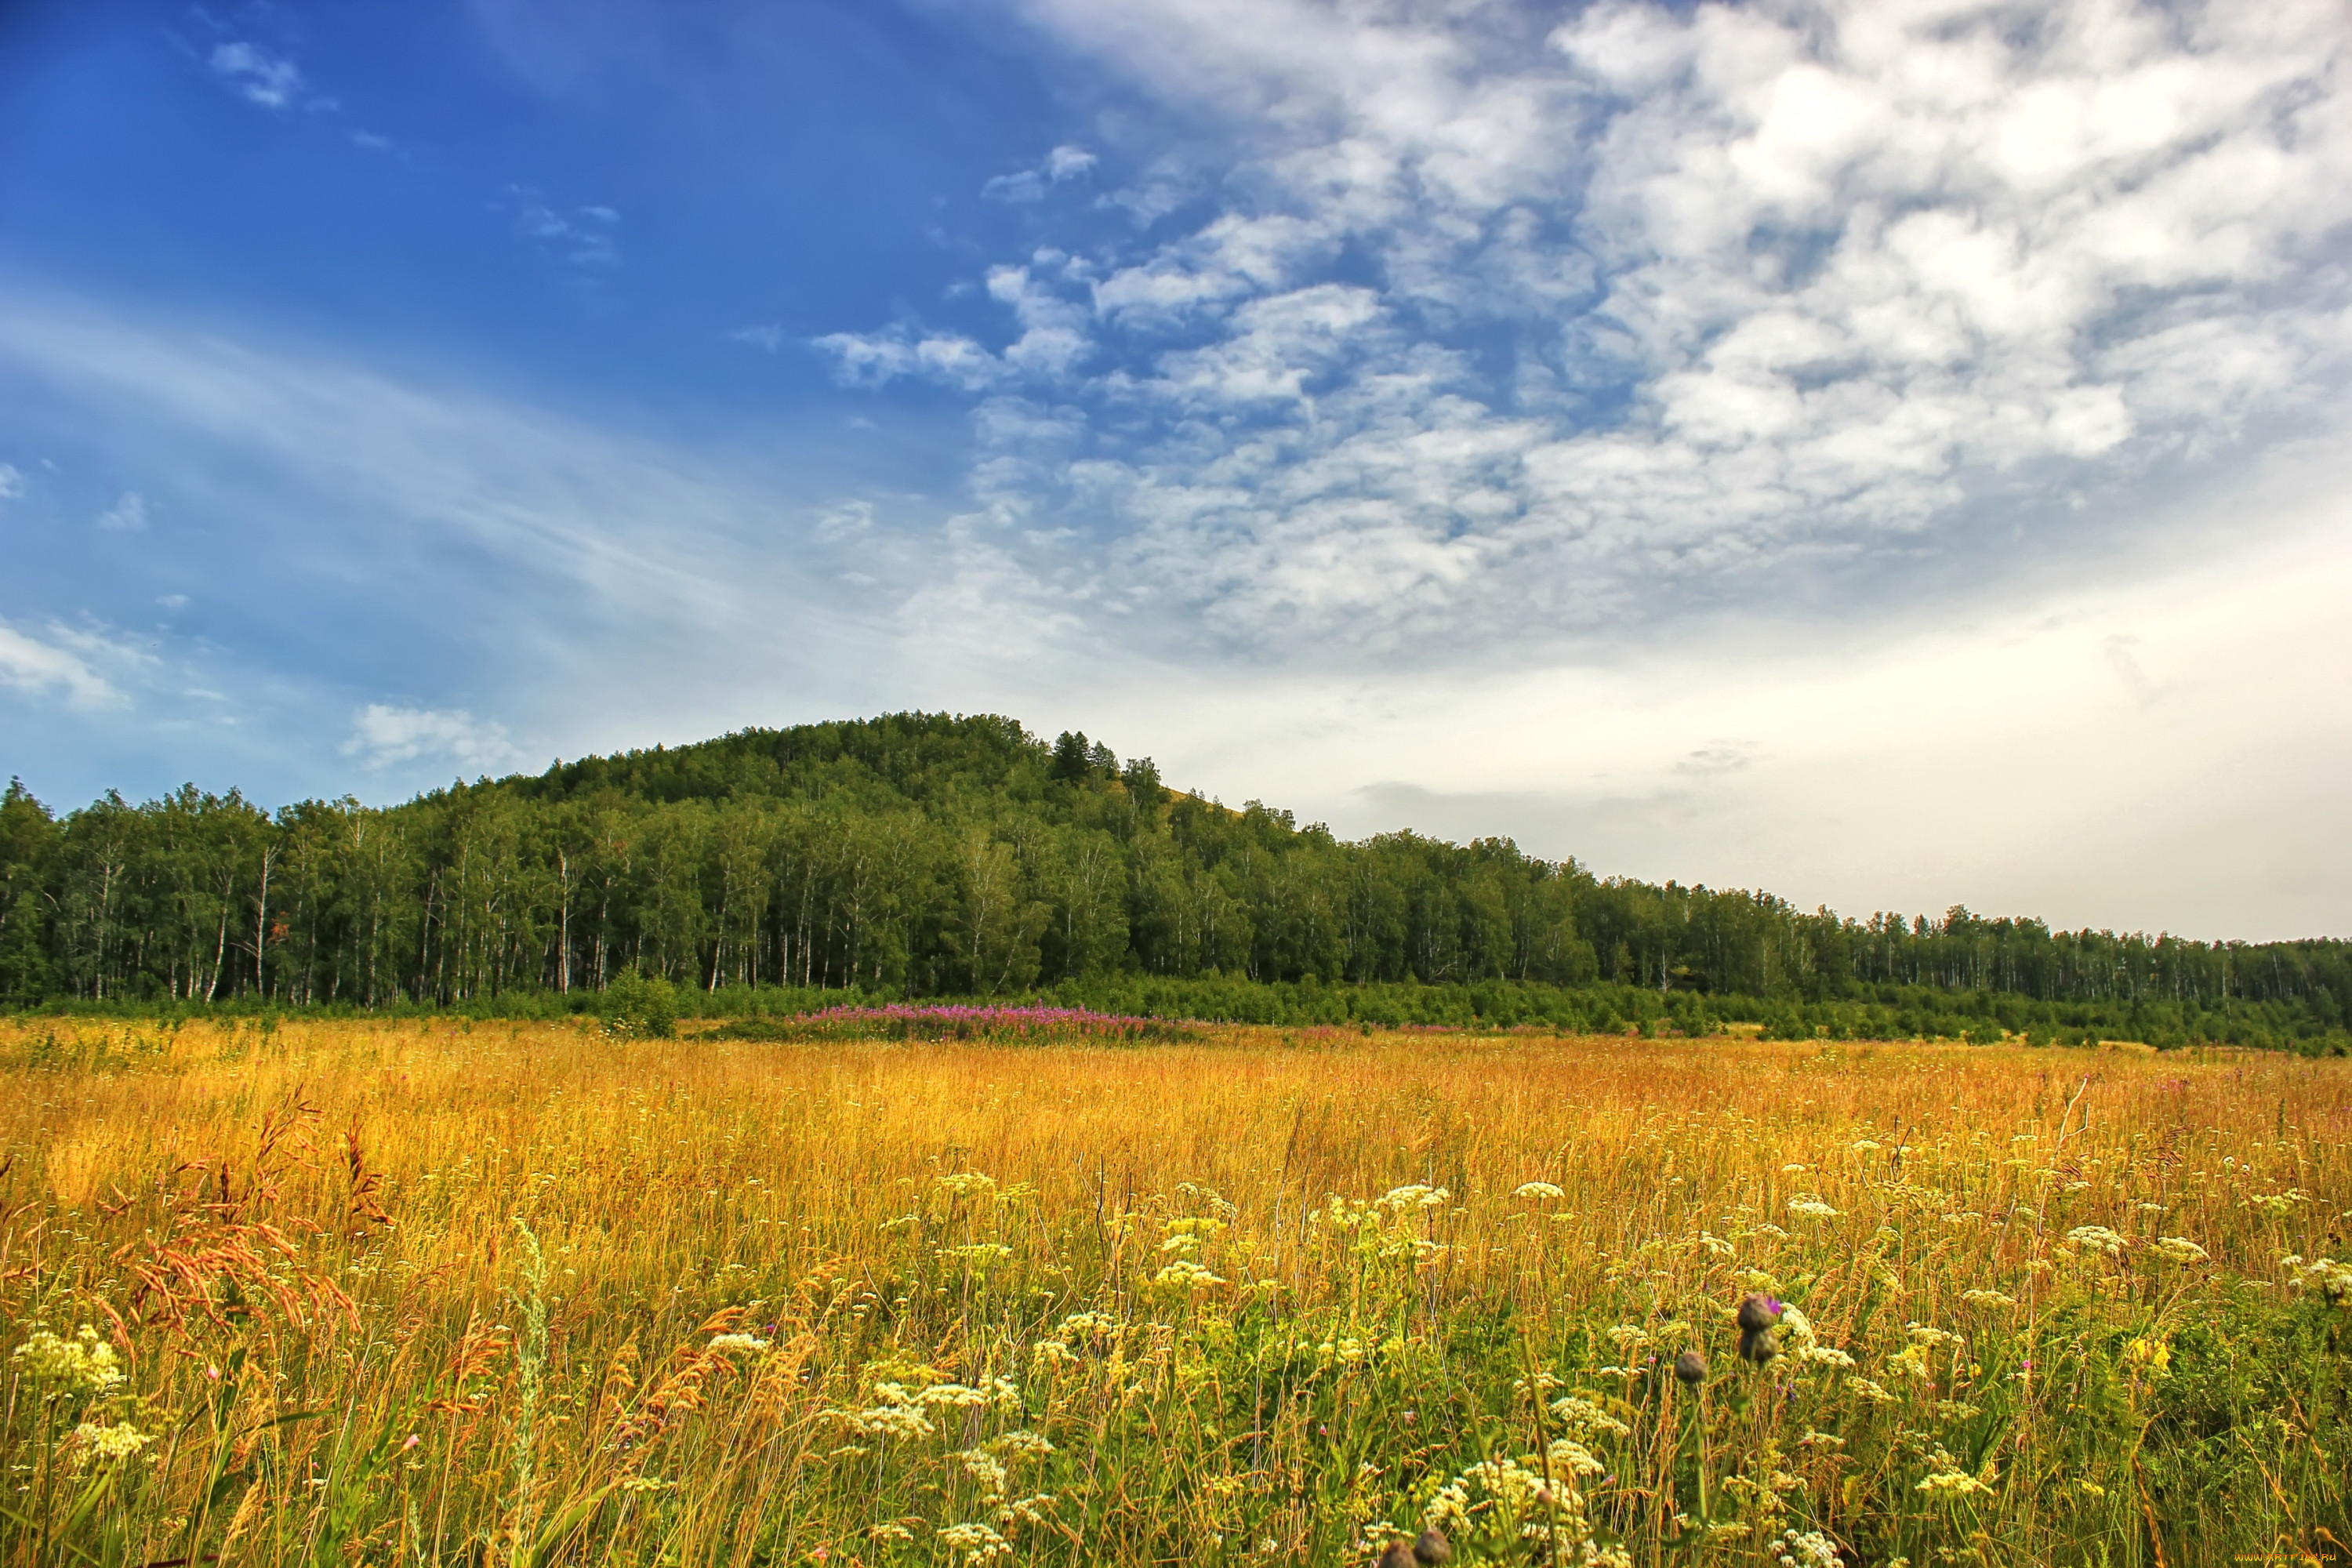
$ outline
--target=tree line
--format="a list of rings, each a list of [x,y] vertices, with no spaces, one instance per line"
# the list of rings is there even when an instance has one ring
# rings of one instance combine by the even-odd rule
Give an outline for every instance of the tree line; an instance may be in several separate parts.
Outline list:
[[[2352,986],[2352,943],[2324,940],[2252,944],[2053,928],[2031,919],[1808,912],[1761,891],[1643,883],[1524,854],[1507,837],[1455,844],[1403,831],[1350,842],[1255,800],[1237,809],[1164,786],[1154,765],[1069,732],[1048,743],[1007,718],[911,714],[773,730],[557,764],[541,774],[455,784],[388,808],[317,799],[276,809],[190,786],[135,805],[115,793],[59,816],[13,782],[0,804],[0,999],[17,1004],[474,1006],[598,995],[628,971],[722,999],[772,989],[866,995],[1008,994],[1160,985],[1223,995],[1249,986],[1507,988],[1656,997],[1659,1016],[1744,997],[1751,1012],[1916,999],[2012,997],[2048,1008],[2166,1009],[2188,1029],[2244,1015],[2291,1038],[2340,1035]]]

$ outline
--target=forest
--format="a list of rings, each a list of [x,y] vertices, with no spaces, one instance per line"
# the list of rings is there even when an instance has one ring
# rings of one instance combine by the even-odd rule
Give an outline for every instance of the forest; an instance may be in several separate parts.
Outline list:
[[[908,713],[772,730],[556,764],[542,774],[461,782],[389,807],[313,799],[270,811],[241,795],[184,788],[138,805],[114,794],[59,816],[14,782],[0,803],[0,1001],[19,1008],[446,1009],[520,1016],[591,1011],[624,975],[700,993],[688,1011],[716,1016],[803,1011],[848,998],[1043,996],[1160,1016],[1307,1024],[1488,1024],[1700,1034],[1746,1021],[1778,1037],[2022,1037],[2040,1041],[2220,1042],[2344,1053],[2352,942],[2244,943],[2053,928],[2032,918],[1806,911],[1764,891],[1639,882],[1524,854],[1507,837],[1456,844],[1401,831],[1351,842],[1255,800],[1236,808],[1166,786],[1153,763],[1066,731],[1050,743],[1006,717]]]

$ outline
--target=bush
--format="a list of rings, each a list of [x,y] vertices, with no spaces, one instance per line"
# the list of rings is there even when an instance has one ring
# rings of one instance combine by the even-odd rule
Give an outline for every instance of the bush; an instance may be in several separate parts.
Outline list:
[[[674,1037],[677,1016],[677,998],[675,987],[667,978],[644,976],[634,964],[614,977],[604,995],[601,1011],[609,1032],[643,1037],[666,1038]]]

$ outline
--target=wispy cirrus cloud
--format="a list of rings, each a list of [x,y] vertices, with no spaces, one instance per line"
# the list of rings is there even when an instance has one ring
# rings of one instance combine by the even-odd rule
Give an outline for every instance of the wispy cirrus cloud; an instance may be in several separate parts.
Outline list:
[[[1043,202],[1054,187],[1086,177],[1100,162],[1095,153],[1074,144],[1058,144],[1036,165],[989,180],[982,189],[983,197],[1019,204]]]
[[[114,505],[99,514],[95,521],[95,526],[103,531],[121,532],[142,531],[148,527],[149,518],[146,501],[137,491],[124,492]]]
[[[129,705],[129,693],[105,672],[108,666],[136,674],[154,662],[131,643],[100,628],[70,626],[53,621],[37,633],[0,619],[0,683],[25,697],[62,700],[68,707],[83,710],[116,710]]]
[[[578,272],[593,275],[620,266],[618,235],[622,215],[611,206],[592,204],[560,211],[542,199],[538,193],[518,186],[511,191],[517,232]]]
[[[274,53],[248,40],[237,39],[216,44],[205,58],[210,68],[237,91],[246,100],[268,109],[281,110],[291,106],[307,85],[301,70],[291,58]]]

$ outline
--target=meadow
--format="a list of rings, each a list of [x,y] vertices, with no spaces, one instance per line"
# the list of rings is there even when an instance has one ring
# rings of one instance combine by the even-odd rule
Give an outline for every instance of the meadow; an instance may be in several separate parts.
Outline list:
[[[0,1563],[77,1563],[1363,1564],[1434,1528],[1456,1563],[2114,1564],[2352,1561],[2352,1071],[2340,1063],[2255,1053],[1162,1026],[909,1015],[773,1028],[769,1038],[615,1038],[593,1023],[0,1021],[0,1368],[5,1396]]]

